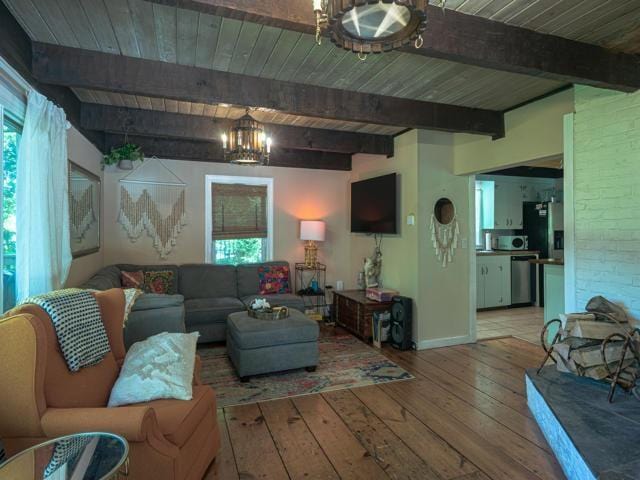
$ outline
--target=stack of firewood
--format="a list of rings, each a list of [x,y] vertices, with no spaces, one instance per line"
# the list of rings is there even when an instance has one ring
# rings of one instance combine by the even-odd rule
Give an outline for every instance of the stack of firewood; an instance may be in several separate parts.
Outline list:
[[[633,388],[640,374],[640,331],[631,324],[629,318],[623,309],[601,297],[595,297],[588,302],[585,313],[561,314],[559,320],[553,320],[546,325],[543,334],[543,345],[549,353],[548,357],[555,361],[558,370],[564,372],[599,380],[614,382],[627,388]],[[548,328],[554,324],[558,325],[558,331],[550,345],[545,344],[545,339]]]

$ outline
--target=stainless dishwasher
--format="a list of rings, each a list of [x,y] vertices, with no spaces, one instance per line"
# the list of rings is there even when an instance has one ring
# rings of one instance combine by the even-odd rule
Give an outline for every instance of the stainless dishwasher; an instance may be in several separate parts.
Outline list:
[[[525,255],[521,256],[511,256],[511,291],[512,305],[532,305],[535,301],[535,270],[529,260],[537,258],[534,256]]]

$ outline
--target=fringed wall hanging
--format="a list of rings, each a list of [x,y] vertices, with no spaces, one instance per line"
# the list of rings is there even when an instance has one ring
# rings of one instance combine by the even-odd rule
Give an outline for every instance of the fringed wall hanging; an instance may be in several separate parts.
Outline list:
[[[158,159],[150,159],[145,162],[136,170],[120,180],[120,207],[118,220],[127,233],[131,241],[135,242],[145,230],[153,240],[153,244],[162,259],[166,259],[176,244],[177,238],[186,222],[185,193],[185,184]],[[150,176],[145,170],[150,171],[154,164],[161,166],[165,177],[169,174],[171,178],[167,180]]]
[[[452,262],[455,251],[458,245],[459,230],[459,226],[453,203],[448,198],[441,198],[436,203],[431,218],[431,237],[436,254],[437,259],[442,263],[442,267],[446,267],[448,263]]]

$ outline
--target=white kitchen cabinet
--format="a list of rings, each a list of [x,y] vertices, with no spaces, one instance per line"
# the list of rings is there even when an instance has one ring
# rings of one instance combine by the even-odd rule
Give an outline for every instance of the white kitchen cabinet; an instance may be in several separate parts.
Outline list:
[[[481,190],[481,228],[485,230],[521,230],[523,226],[523,202],[547,200],[554,190],[556,183],[555,179],[500,176],[481,175],[477,177],[476,188]]]
[[[477,256],[476,281],[476,285],[477,293],[476,297],[477,305],[477,309],[485,308],[485,269],[486,263],[482,260],[487,257],[483,257]]]
[[[522,183],[519,185],[523,202],[536,201],[538,196],[538,192],[537,185],[533,183],[526,184]]]
[[[508,255],[497,255],[495,256],[478,256],[476,276],[477,284],[477,308],[492,308],[511,305],[511,257]]]
[[[494,184],[494,218],[493,229],[518,229],[522,228],[523,220],[523,192],[520,184],[508,181],[500,182],[496,181]]]

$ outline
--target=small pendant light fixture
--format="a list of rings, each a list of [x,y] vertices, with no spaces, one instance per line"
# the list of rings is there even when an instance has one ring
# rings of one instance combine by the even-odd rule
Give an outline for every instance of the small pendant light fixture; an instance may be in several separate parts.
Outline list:
[[[248,107],[245,114],[233,123],[228,133],[223,133],[221,138],[222,140],[225,160],[232,164],[251,165],[263,165],[268,164],[270,154],[272,139],[267,136],[263,124],[255,120],[250,114]]]
[[[423,45],[422,33],[426,27],[426,11],[429,0],[313,0],[313,6],[316,17],[316,41],[320,45],[322,28],[327,24],[332,42],[337,46],[356,53],[362,60],[370,53],[379,53],[394,50],[413,42],[417,49]]]

